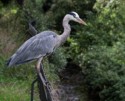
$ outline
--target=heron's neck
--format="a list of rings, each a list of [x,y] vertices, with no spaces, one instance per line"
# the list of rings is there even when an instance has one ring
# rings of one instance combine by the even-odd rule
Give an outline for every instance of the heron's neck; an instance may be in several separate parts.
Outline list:
[[[65,18],[63,20],[63,26],[64,30],[62,34],[60,35],[61,43],[64,43],[66,41],[70,34],[71,30],[71,28],[69,24],[69,20]]]

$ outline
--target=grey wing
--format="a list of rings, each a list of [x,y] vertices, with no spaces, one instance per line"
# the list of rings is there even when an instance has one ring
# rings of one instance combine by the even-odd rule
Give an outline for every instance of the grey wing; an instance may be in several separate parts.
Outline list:
[[[50,35],[42,37],[42,34],[41,36],[39,35],[38,35],[34,37],[33,37],[24,43],[17,51],[10,59],[8,62],[8,66],[12,66],[13,65],[25,63],[25,62],[40,58],[41,57],[46,56],[44,55],[52,53],[56,43],[56,38],[55,34],[50,34]]]

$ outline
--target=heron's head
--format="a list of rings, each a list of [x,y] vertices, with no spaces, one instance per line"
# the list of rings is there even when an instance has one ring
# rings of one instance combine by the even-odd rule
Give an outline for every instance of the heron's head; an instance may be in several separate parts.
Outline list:
[[[66,16],[70,22],[70,20],[71,20],[79,23],[84,25],[88,25],[85,23],[86,22],[82,20],[76,12],[73,11],[66,15]]]

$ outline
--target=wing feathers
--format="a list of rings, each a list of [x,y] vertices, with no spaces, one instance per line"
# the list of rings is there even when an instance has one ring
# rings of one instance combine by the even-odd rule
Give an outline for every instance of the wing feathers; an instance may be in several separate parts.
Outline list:
[[[20,64],[36,59],[46,55],[46,54],[51,53],[52,53],[56,43],[56,39],[55,35],[57,35],[53,32],[50,32],[52,33],[45,31],[47,32],[41,33],[40,34],[33,37],[28,40],[17,50],[15,54],[13,54],[11,58],[8,60],[7,65],[10,66],[18,64]],[[49,35],[44,34],[46,33]]]

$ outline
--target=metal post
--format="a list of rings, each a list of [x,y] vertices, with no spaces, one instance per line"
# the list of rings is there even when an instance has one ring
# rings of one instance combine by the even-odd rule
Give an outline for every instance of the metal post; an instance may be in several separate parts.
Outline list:
[[[34,84],[39,80],[37,79],[36,79],[32,82],[31,87],[31,101],[33,101],[34,91]]]

